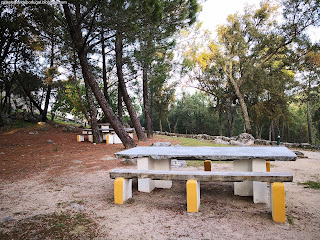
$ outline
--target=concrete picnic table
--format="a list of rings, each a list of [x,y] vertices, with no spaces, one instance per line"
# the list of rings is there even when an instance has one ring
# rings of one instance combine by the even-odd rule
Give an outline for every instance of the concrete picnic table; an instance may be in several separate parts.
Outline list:
[[[100,142],[105,141],[109,144],[118,143],[122,143],[121,139],[118,137],[114,130],[114,129],[109,127],[109,124],[98,124],[100,127],[98,129],[100,133]],[[88,135],[88,140],[90,141],[94,140],[92,138],[92,129],[90,128],[85,128],[87,129],[82,129],[82,135]],[[125,130],[132,139],[133,137],[134,128],[125,128]],[[84,137],[83,140],[81,141],[84,141]]]
[[[137,147],[122,151],[114,154],[118,158],[137,159],[137,168],[140,170],[171,170],[171,160],[175,159],[180,160],[191,160],[202,161],[206,160],[219,161],[233,161],[234,172],[266,172],[266,161],[295,161],[297,157],[292,151],[285,147],[255,147],[257,146],[249,147],[188,147],[174,146],[172,147]],[[267,182],[243,181],[245,182],[234,182],[234,194],[241,196],[253,196],[254,203],[268,203]],[[144,192],[150,192],[155,188],[171,188],[173,181],[144,179],[138,179],[138,190]]]

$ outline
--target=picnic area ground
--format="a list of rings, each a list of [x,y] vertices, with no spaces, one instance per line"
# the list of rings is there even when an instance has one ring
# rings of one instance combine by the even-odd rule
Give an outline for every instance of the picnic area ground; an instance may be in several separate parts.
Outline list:
[[[272,222],[269,204],[253,204],[251,197],[233,196],[233,183],[201,183],[201,204],[199,213],[186,213],[186,195],[185,182],[174,181],[172,189],[156,189],[150,193],[137,192],[137,181],[133,180],[133,198],[123,205],[113,204],[113,180],[109,178],[108,170],[116,168],[136,168],[132,166],[123,165],[120,159],[114,159],[114,153],[123,150],[123,146],[119,144],[112,145],[100,144],[94,145],[88,142],[76,143],[76,133],[62,132],[62,128],[56,128],[51,124],[44,127],[32,126],[0,134],[0,239],[320,239],[320,189],[305,188],[302,183],[310,181],[320,182],[320,152],[302,151],[309,158],[300,158],[294,162],[271,162],[271,171],[291,172],[294,177],[293,183],[285,183],[286,197],[286,212],[287,220],[285,224]],[[156,135],[153,139],[145,143],[139,142],[138,146],[146,146],[159,141],[181,144],[181,139]],[[232,162],[216,162],[212,165],[216,171],[232,171]],[[177,170],[203,168],[197,161]],[[210,144],[204,140],[200,144]]]

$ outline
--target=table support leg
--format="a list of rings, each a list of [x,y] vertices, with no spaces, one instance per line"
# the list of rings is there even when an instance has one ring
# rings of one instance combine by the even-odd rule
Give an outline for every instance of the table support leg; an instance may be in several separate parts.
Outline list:
[[[242,182],[234,182],[234,195],[243,196],[252,196],[253,194],[253,185],[252,181],[246,181]],[[240,171],[248,172],[252,171],[252,160],[235,160],[237,161],[233,161],[233,165],[235,173],[236,172],[242,172]]]
[[[253,202],[256,203],[266,203],[268,202],[268,198],[267,183],[265,182],[261,182],[253,181]],[[252,171],[255,172],[266,172],[266,161],[262,159],[253,159],[252,162]]]
[[[149,178],[144,178],[146,179],[138,179],[138,191],[145,192],[151,192],[155,187],[154,181]],[[153,169],[154,161],[153,159],[149,158],[138,158],[137,161],[137,166],[139,170],[151,170]]]
[[[171,170],[171,159],[167,159],[165,160],[154,160],[153,165],[153,169],[158,170]],[[163,188],[170,189],[172,186],[172,181],[170,180],[154,180],[155,187],[158,188]]]

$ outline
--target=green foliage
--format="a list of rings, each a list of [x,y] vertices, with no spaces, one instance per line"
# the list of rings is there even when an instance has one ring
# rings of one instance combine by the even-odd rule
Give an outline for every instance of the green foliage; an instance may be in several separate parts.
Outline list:
[[[221,124],[219,124],[219,108],[213,104],[216,104],[210,97],[201,92],[192,95],[185,93],[183,94],[181,99],[176,100],[175,104],[172,105],[169,114],[167,130],[173,132],[190,134],[194,134],[203,133],[211,135],[220,135],[220,131],[226,133],[226,129],[227,127],[225,118],[221,118]],[[240,132],[236,131],[235,130],[235,134],[238,134],[243,131],[241,129]],[[236,116],[235,119],[239,119]]]
[[[304,188],[319,189],[320,189],[320,182],[312,181],[306,181],[308,182],[298,183],[300,185],[304,185]]]
[[[162,135],[158,137],[160,137],[164,140],[171,142],[173,142],[182,146],[203,146],[220,147],[227,147],[231,145],[217,144],[213,143],[212,141],[206,140],[201,140],[190,138],[179,137],[175,137],[165,136]]]

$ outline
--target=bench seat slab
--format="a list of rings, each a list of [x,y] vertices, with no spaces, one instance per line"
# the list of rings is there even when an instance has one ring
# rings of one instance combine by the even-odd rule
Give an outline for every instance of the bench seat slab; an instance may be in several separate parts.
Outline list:
[[[191,171],[180,171],[158,170],[148,170],[126,169],[115,169],[110,172],[110,178],[115,179],[113,178],[122,177],[128,179],[134,178],[160,180],[194,180],[208,182],[236,182],[249,181],[272,182],[292,182],[293,178],[292,174],[285,172],[225,172]]]

